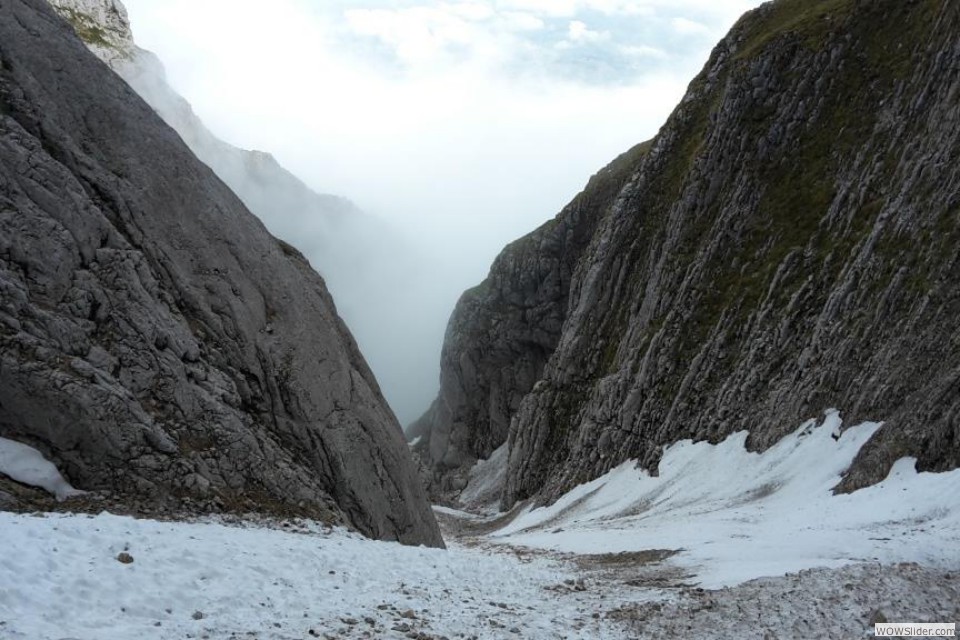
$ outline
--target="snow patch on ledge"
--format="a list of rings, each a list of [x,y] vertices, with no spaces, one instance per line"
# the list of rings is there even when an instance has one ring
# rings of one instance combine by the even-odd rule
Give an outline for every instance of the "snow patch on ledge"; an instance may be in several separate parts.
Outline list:
[[[883,482],[850,495],[833,495],[832,491],[860,449],[882,425],[866,423],[842,430],[840,413],[830,410],[821,424],[810,421],[763,453],[748,452],[745,447],[747,432],[735,433],[718,445],[682,441],[667,449],[655,478],[628,461],[597,480],[577,487],[548,508],[528,509],[492,536],[509,544],[577,553],[611,553],[652,549],[681,549],[672,560],[708,589],[737,584],[751,579],[818,567],[836,567],[857,562],[891,562],[912,561],[935,566],[960,567],[960,470],[942,474],[916,473],[914,459],[900,459]]]
[[[29,446],[19,442],[0,437],[0,474],[3,474],[20,483],[44,489],[61,501],[73,496],[81,495],[85,492],[74,489],[63,477],[55,465],[44,458],[40,452]]]

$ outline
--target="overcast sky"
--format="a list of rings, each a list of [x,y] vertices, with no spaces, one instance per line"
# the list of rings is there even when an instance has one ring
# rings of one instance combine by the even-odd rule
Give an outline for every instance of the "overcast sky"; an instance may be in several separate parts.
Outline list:
[[[585,184],[589,176],[627,148],[654,135],[708,57],[711,48],[744,11],[761,3],[757,0],[499,0],[486,1],[376,0],[126,0],[137,43],[159,55],[174,86],[215,133],[237,146],[268,151],[316,190],[346,196],[365,210],[395,223],[439,263],[416,288],[432,299],[415,303],[423,310],[423,335],[413,336],[423,360],[391,363],[396,369],[429,370],[428,380],[435,380],[443,327],[459,293],[481,281],[501,247],[555,215]],[[409,421],[436,389],[423,389],[418,397],[400,399],[383,385],[403,422]],[[385,354],[371,354],[371,361],[384,362]]]

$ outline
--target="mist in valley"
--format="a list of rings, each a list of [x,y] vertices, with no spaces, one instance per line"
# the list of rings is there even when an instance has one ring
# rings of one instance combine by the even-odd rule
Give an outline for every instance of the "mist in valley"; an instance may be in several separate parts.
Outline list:
[[[319,2],[283,0],[265,5],[249,1],[128,0],[127,6],[138,45],[155,53],[175,93],[146,72],[135,87],[176,127],[201,159],[213,168],[277,236],[300,251],[325,278],[339,311],[353,333],[402,425],[410,424],[427,408],[437,391],[440,351],[447,320],[460,294],[483,279],[493,259],[505,245],[554,216],[598,169],[635,143],[653,136],[701,67],[714,43],[755,0],[622,2],[617,0],[462,2]]]

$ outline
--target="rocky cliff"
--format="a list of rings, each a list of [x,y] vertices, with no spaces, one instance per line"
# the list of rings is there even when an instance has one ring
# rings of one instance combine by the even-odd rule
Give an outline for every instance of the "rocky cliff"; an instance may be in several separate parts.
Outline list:
[[[427,484],[435,499],[449,498],[467,485],[469,470],[478,459],[485,459],[506,442],[511,419],[541,374],[561,335],[573,269],[600,221],[650,145],[640,144],[615,160],[591,179],[586,188],[555,218],[505,249],[494,262],[487,280],[462,295],[449,321],[441,356],[441,382],[439,394],[427,412],[407,429],[407,438],[416,439],[414,450],[428,470]]]
[[[77,34],[92,52],[125,80],[181,137],[198,158],[210,167],[240,198],[253,211],[279,235],[302,238],[304,224],[312,223],[317,229],[316,238],[324,240],[325,253],[338,248],[342,243],[330,240],[330,236],[342,231],[348,216],[363,217],[362,213],[347,199],[333,195],[316,193],[283,167],[268,153],[237,148],[216,137],[196,114],[190,104],[169,85],[163,65],[154,54],[136,45],[125,6],[118,0],[48,0],[56,12],[69,22]]]
[[[418,339],[422,330],[421,314],[417,312],[425,296],[409,285],[419,274],[432,268],[433,262],[388,223],[360,209],[347,198],[315,191],[285,168],[269,153],[238,148],[215,136],[194,111],[190,103],[169,85],[162,62],[152,53],[137,46],[124,6],[120,0],[50,0],[52,7],[70,23],[89,49],[121,76],[182,138],[193,153],[216,173],[275,236],[295,246],[323,276],[337,303],[339,312],[351,328],[395,410],[410,421],[431,391],[416,392],[422,386],[433,388],[435,374],[422,367],[400,367],[395,361],[404,348],[397,344]],[[423,378],[423,384],[411,383],[411,378]]]
[[[441,546],[440,535],[420,488],[399,427],[320,278],[297,251],[272,237],[241,202],[127,84],[89,53],[71,27],[42,0],[0,1],[0,365],[0,435],[41,449],[79,490],[106,490],[142,504],[264,511],[337,518],[376,538]]]
[[[480,456],[504,441],[503,423],[510,420],[503,506],[531,497],[547,500],[632,458],[654,471],[664,446],[685,438],[717,442],[736,430],[750,430],[749,446],[763,450],[805,420],[836,406],[850,423],[869,418],[887,423],[864,449],[838,489],[850,491],[883,478],[894,459],[912,454],[922,470],[944,470],[960,465],[960,262],[960,5],[942,0],[775,0],[745,15],[720,44],[645,154],[634,161],[622,190],[585,210],[571,204],[552,225],[569,227],[584,217],[597,220],[588,240],[574,243],[563,261],[570,285],[560,286],[551,248],[543,251],[544,228],[504,250],[479,292],[466,294],[452,320],[444,353],[443,391],[429,416],[441,416],[421,431],[436,472],[460,460],[443,458],[453,433],[466,458]],[[517,313],[545,295],[554,301],[549,315]],[[444,403],[465,407],[460,422],[440,414]],[[475,393],[476,382],[505,378],[507,389],[488,384]],[[533,372],[545,360],[535,382],[512,371]]]
[[[125,6],[118,0],[49,0],[54,9],[73,26],[77,34],[95,54],[99,58],[115,69],[122,68],[132,63],[144,52],[137,47],[133,39]]]

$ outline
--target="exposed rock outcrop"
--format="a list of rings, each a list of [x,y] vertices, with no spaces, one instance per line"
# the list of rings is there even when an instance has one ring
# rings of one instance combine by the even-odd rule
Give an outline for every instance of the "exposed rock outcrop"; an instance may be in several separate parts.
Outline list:
[[[127,84],[89,53],[70,27],[42,0],[3,0],[0,7],[0,435],[40,449],[78,490],[106,490],[144,502],[175,504],[185,499],[232,508],[340,518],[371,537],[441,546],[440,534],[418,482],[398,424],[319,277],[297,251],[273,238],[237,198]]]
[[[395,410],[409,421],[421,407],[417,387],[409,378],[424,378],[432,391],[433,383],[425,367],[404,369],[396,365],[397,343],[417,335],[423,322],[412,310],[417,307],[410,284],[415,275],[431,268],[432,262],[387,222],[359,209],[351,200],[338,196],[315,191],[285,168],[269,153],[239,148],[215,136],[194,111],[190,103],[169,85],[162,62],[151,52],[138,47],[121,0],[50,0],[55,9],[72,24],[89,49],[120,75],[182,138],[193,153],[216,173],[275,236],[295,246],[323,276],[337,303],[339,312],[351,328]]]
[[[313,242],[321,242],[325,253],[337,250],[343,243],[329,238],[341,231],[350,216],[367,221],[362,213],[347,199],[333,195],[316,193],[278,163],[270,153],[238,148],[216,137],[197,116],[190,104],[169,85],[163,65],[154,54],[136,45],[126,9],[120,0],[48,0],[54,9],[72,25],[76,33],[92,52],[125,80],[181,137],[198,158],[206,164],[239,196],[242,201],[280,236],[292,236],[299,231],[297,239],[302,240],[304,225],[312,223],[319,233],[311,234]],[[328,269],[336,262],[334,256],[323,262]]]
[[[940,0],[823,1],[777,0],[745,15],[721,43],[612,203],[585,213],[599,220],[588,243],[568,260],[574,263],[556,347],[535,357],[549,359],[528,394],[527,382],[498,392],[501,397],[524,396],[511,418],[504,507],[531,496],[545,501],[632,458],[654,471],[664,446],[685,438],[715,441],[743,428],[750,431],[749,445],[760,450],[830,406],[843,410],[848,425],[865,418],[887,421],[853,465],[839,489],[852,490],[882,479],[896,458],[913,454],[922,470],[945,470],[960,464],[960,259],[960,5]],[[469,388],[469,379],[495,379],[503,368],[529,357],[530,348],[508,363],[487,356],[534,326],[489,333],[497,346],[459,337],[483,331],[454,314],[443,363],[470,362],[469,378],[447,364],[445,388]],[[529,266],[497,284],[498,299],[536,299],[529,292],[554,285]],[[462,441],[484,440],[491,414],[482,394],[470,402],[483,415],[459,427],[453,421],[432,428],[435,433],[463,432]],[[523,241],[529,249],[528,265],[538,265],[535,235]],[[472,314],[481,321],[498,313],[495,302]]]
[[[456,493],[466,486],[469,468],[479,459],[485,459],[506,442],[511,418],[525,395],[532,389],[559,340],[567,306],[573,269],[601,219],[650,146],[644,142],[623,155],[592,177],[585,189],[559,215],[530,234],[509,245],[495,261],[485,282],[461,295],[448,325],[441,357],[441,386],[438,397],[423,417],[407,428],[407,438],[418,440],[414,450],[428,470],[427,484],[436,500]]]
[[[118,0],[48,0],[55,10],[73,26],[76,33],[87,45],[95,55],[113,68],[118,69],[134,63],[135,59],[144,52],[137,47],[134,42],[125,6]]]

